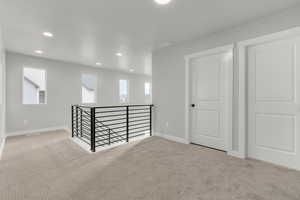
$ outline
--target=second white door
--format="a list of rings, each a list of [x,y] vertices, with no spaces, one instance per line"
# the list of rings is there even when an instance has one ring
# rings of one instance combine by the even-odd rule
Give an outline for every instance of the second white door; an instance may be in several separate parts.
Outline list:
[[[290,38],[273,41],[268,41],[248,48],[248,72],[249,76],[248,95],[248,101],[249,105],[248,110],[248,156],[257,159],[266,161],[296,169],[300,169],[300,133],[299,129],[300,121],[300,50],[300,38]]]
[[[232,111],[232,50],[228,50],[213,54],[203,55],[190,59],[189,65],[190,69],[190,126],[190,142],[226,151],[227,149],[227,143],[228,133],[232,128],[231,121]]]

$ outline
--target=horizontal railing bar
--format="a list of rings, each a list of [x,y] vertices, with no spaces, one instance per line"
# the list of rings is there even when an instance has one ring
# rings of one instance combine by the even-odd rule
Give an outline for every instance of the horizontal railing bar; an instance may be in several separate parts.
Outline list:
[[[150,108],[139,108],[135,109],[129,109],[129,113],[131,111],[150,111]]]
[[[82,123],[82,126],[83,124],[86,128],[90,129],[90,124]],[[79,124],[80,126],[80,123]]]
[[[129,115],[129,119],[134,119],[138,118],[149,117],[149,115],[142,115],[144,116],[140,116],[130,117]]]
[[[115,143],[117,143],[125,140],[114,140],[116,141],[112,141],[109,143],[110,142],[99,144],[101,145],[96,145],[96,147],[101,147]]]
[[[90,129],[91,125],[86,123],[87,122],[83,122],[82,125],[84,125],[89,129]],[[80,126],[80,122],[78,125]]]
[[[111,140],[115,138],[121,137],[125,137],[119,140],[121,141],[122,140],[126,140],[126,136],[125,138],[126,134],[123,135],[111,137]],[[107,140],[109,140],[108,137],[107,139],[99,140],[97,141],[99,142]],[[114,142],[116,141],[112,141],[110,142]]]
[[[82,115],[82,119],[85,120],[90,121],[92,119],[88,118],[87,118],[83,116]],[[80,119],[80,116],[78,116],[78,119]]]
[[[80,134],[80,127],[78,127],[78,130],[75,126],[74,129],[76,132],[76,133]]]
[[[96,133],[100,134],[98,133],[105,133],[109,131],[105,129],[104,130],[102,129],[98,130],[100,129],[96,129]]]
[[[142,112],[130,113],[129,111],[129,115],[142,114],[151,114],[148,112]]]
[[[126,112],[126,110],[109,110],[111,111],[106,111],[94,112],[97,114],[106,113],[119,112]]]
[[[138,133],[144,131],[150,131],[149,127],[148,129],[136,131],[134,132],[129,132],[129,136],[131,134]]]
[[[85,130],[85,129],[82,129],[82,133],[85,133],[85,134],[90,136],[90,130]],[[79,133],[80,133],[80,130],[79,130]],[[79,128],[80,129],[80,128]]]
[[[100,131],[101,132],[108,131],[108,129],[100,128],[102,127],[98,127],[95,129],[98,133]]]
[[[110,139],[112,144],[113,143],[117,141],[115,140],[120,141],[126,141],[126,137],[124,136],[114,136],[116,137],[111,137]],[[96,142],[110,141],[109,140],[109,138],[108,138],[101,140],[97,140]]]
[[[117,140],[122,141],[120,140],[124,140],[125,142],[126,138],[125,136],[114,136],[116,137],[111,137],[110,139],[111,143],[115,142]],[[95,142],[100,142],[109,141],[109,138],[105,138],[105,139],[98,140]]]
[[[103,132],[108,132],[109,129],[106,129],[99,127],[95,129],[96,131],[96,133]]]
[[[96,147],[102,147],[109,144],[110,143],[101,143],[103,144],[98,145],[100,144],[96,145]]]
[[[95,126],[95,128],[99,128],[104,129],[102,128],[106,126],[101,125],[103,126]],[[97,124],[97,123],[98,122],[94,123]],[[98,123],[99,125],[99,122]],[[100,124],[101,124],[101,123],[100,122]]]
[[[123,138],[121,139],[117,139],[119,140],[112,139],[114,140],[110,142],[112,143],[115,143],[123,141],[126,141],[126,136],[123,140]]]
[[[106,131],[110,130],[114,131],[112,132],[113,134],[116,129],[126,128],[128,126],[120,126],[118,127],[113,127],[102,130],[102,131]]]
[[[91,120],[91,116],[83,115],[81,116],[86,119]],[[80,114],[78,114],[78,117],[80,117]]]
[[[134,130],[140,129],[143,128],[147,128],[145,127],[150,128],[150,125],[146,125],[148,126],[137,127],[129,129],[129,131]]]
[[[123,130],[121,131],[117,131],[110,133],[110,135],[114,135],[118,133],[124,132],[127,130]],[[109,133],[105,133],[107,134],[102,134],[95,137],[98,137],[109,136]],[[99,133],[101,132],[97,132],[95,133]],[[107,130],[107,132],[108,132],[108,131]]]
[[[105,120],[102,121],[102,120],[98,123],[100,123],[113,121],[126,120],[126,118],[119,118],[119,119]],[[106,126],[106,125],[105,124],[105,126]]]
[[[113,108],[128,107],[140,107],[145,106],[143,107],[152,106],[152,107],[155,105],[151,104],[148,104],[150,105],[128,105],[114,106],[106,106],[94,107],[92,107],[98,109],[109,108]]]
[[[80,123],[78,129],[75,125],[74,129],[76,130],[80,133],[81,128],[80,127]],[[90,131],[85,129],[85,128],[82,129],[83,131]],[[89,133],[90,132],[88,132],[88,133]]]
[[[101,127],[104,127],[106,126],[107,127],[115,125],[126,124],[126,120],[125,122],[116,123],[112,124],[104,124],[106,125]],[[97,124],[97,123],[96,122],[96,124]]]
[[[110,143],[114,143],[122,141],[126,141],[126,137],[125,136],[127,135],[122,135],[120,136],[115,136],[111,138],[111,142]],[[98,142],[109,141],[109,138],[106,138],[106,139],[95,141],[97,142],[100,143]],[[118,138],[121,137],[121,139],[117,140],[114,139],[117,138]],[[107,143],[105,144],[109,145],[109,143]]]
[[[148,122],[144,122],[146,123],[141,123],[133,124],[129,124],[129,127],[133,126],[142,125],[149,124],[150,126],[150,123]]]
[[[119,131],[115,131],[112,133],[118,134],[116,133],[126,132],[126,130],[121,130]]]
[[[110,129],[114,130],[115,129],[126,128],[128,126],[119,126],[117,127],[113,127]]]
[[[100,141],[108,139],[108,137],[101,136],[103,137],[96,137],[96,139],[100,138],[99,142]],[[97,139],[96,141],[98,141]]]
[[[97,135],[94,137],[98,138],[108,136],[108,134],[104,134],[106,135],[98,135],[97,137]]]
[[[90,124],[90,120],[82,119],[83,122],[88,122],[86,123]],[[81,119],[77,119],[80,121],[81,121]]]
[[[83,129],[82,132],[83,134],[88,136],[89,137],[90,137],[90,133],[86,131]],[[80,136],[81,133],[79,129],[78,133]]]
[[[107,136],[109,136],[109,133],[104,133],[106,134],[96,135],[96,138]],[[98,133],[100,132],[95,132]]]
[[[92,126],[89,124],[86,123],[88,122],[83,122],[81,123],[89,128]],[[78,125],[82,124],[80,123],[79,121]]]
[[[82,133],[83,133],[89,136],[90,138],[90,131],[88,130],[82,129]],[[80,131],[79,132],[80,134]]]
[[[83,118],[87,120],[91,120],[91,118],[86,116],[82,115],[82,119]],[[78,117],[80,118],[80,114]]]
[[[141,120],[137,120],[129,121],[129,123],[143,121],[149,121],[151,119],[143,119]]]
[[[83,108],[92,108],[92,106],[78,105],[71,105],[74,106],[76,109],[76,107]]]
[[[102,118],[113,117],[126,116],[126,114],[120,114],[118,115],[112,115],[100,116],[95,117],[97,118]]]

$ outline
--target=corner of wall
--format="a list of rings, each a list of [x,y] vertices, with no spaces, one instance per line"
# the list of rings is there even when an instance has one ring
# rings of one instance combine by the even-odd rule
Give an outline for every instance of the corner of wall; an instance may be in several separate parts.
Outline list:
[[[6,123],[5,119],[6,113],[6,68],[5,55],[5,51],[3,39],[2,34],[2,28],[0,24],[0,78],[1,82],[0,83],[0,107],[0,156],[4,146],[5,138]]]

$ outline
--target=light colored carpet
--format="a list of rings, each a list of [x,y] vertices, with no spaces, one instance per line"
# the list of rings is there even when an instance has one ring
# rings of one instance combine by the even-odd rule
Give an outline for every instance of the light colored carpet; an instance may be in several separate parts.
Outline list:
[[[290,170],[266,163],[253,160],[242,160],[227,156],[222,152],[192,145],[186,145],[168,141],[157,137],[153,137],[140,141],[95,154],[90,154],[84,151],[68,139],[66,132],[59,131],[36,136],[21,136],[8,139],[4,151],[3,159],[0,163],[0,200],[69,200],[73,199],[78,200],[167,200],[300,200],[300,172]]]

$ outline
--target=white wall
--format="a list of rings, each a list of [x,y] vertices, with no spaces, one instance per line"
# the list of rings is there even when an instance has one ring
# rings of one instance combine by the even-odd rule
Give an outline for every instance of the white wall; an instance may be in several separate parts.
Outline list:
[[[118,89],[118,79],[125,78],[130,81],[130,103],[146,103],[146,99],[144,96],[144,81],[151,81],[151,77],[147,76],[125,73],[109,70],[99,69],[70,63],[34,57],[15,53],[6,52],[7,70],[7,83],[6,87],[7,91],[7,110],[6,114],[7,136],[18,131],[22,131],[33,130],[70,125],[70,104],[81,104],[81,74],[93,74],[97,75],[98,82],[97,101],[97,105],[115,105],[119,104]],[[22,105],[22,70],[23,66],[46,69],[47,78],[47,105]]]
[[[184,56],[193,53],[208,49],[235,43],[239,41],[244,40],[271,33],[276,32],[298,26],[300,26],[300,6],[298,6],[259,20],[242,25],[198,39],[189,41],[162,49],[153,52],[152,70],[153,86],[153,103],[155,106],[155,131],[161,133],[173,136],[184,138],[185,134],[185,117],[185,107],[185,63]],[[237,100],[238,96],[237,89],[238,85],[237,74],[237,67],[236,64],[234,73],[235,77],[234,84],[234,122],[233,149],[238,151],[238,134],[237,130],[238,124],[236,123],[238,116]],[[167,122],[169,126],[167,127]]]
[[[1,26],[0,28],[0,149],[1,147],[2,141],[5,135],[5,57],[4,46],[2,38]]]

